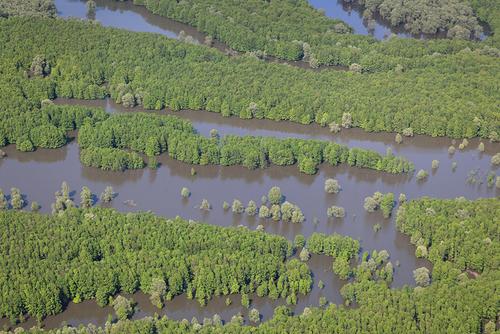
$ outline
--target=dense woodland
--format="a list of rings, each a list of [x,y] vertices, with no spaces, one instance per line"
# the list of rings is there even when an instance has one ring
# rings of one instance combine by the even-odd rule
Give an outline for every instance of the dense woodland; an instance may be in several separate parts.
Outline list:
[[[347,0],[342,0],[346,3],[352,2],[361,4],[364,9],[363,16],[373,20],[374,14],[378,14],[393,26],[403,26],[405,30],[413,34],[435,34],[441,32],[446,32],[448,37],[464,39],[479,38],[483,30],[478,21],[473,10],[468,1],[458,0],[444,0],[434,1],[430,0],[406,1],[382,0],[361,0],[357,1]]]
[[[305,59],[314,67],[322,64],[350,66],[354,63],[362,64],[365,70],[374,70],[368,65],[376,61],[382,67],[394,62],[409,67],[401,57],[418,57],[435,52],[446,53],[455,53],[467,46],[474,48],[481,47],[481,43],[469,43],[462,41],[475,36],[480,30],[473,8],[478,14],[479,18],[491,25],[494,31],[498,27],[499,5],[493,0],[480,0],[472,1],[472,8],[468,0],[412,1],[359,1],[369,9],[366,16],[370,18],[370,12],[383,13],[395,25],[401,22],[407,23],[407,29],[413,32],[432,32],[439,28],[448,32],[456,40],[406,41],[396,39],[386,42],[379,42],[372,37],[352,34],[351,28],[341,21],[330,19],[310,5],[307,0],[253,1],[236,2],[229,0],[190,0],[186,1],[164,0],[134,0],[134,4],[143,5],[153,13],[192,25],[201,31],[225,43],[230,47],[238,51],[254,52],[271,55],[282,59],[291,60]],[[486,44],[498,47],[498,37],[494,37]]]
[[[285,238],[260,232],[254,232],[241,228],[225,228],[177,219],[170,220],[157,217],[150,214],[122,214],[110,209],[79,210],[70,208],[55,215],[44,215],[8,210],[0,210],[1,259],[0,286],[0,315],[15,319],[25,313],[38,318],[61,312],[69,300],[79,301],[95,298],[99,305],[107,305],[110,297],[121,291],[131,293],[139,289],[150,294],[152,279],[162,279],[166,285],[166,290],[160,298],[167,300],[182,293],[205,304],[212,296],[256,292],[260,296],[268,296],[273,299],[286,298],[288,303],[294,304],[299,293],[304,294],[310,291],[313,282],[307,265],[295,259],[287,260],[292,252],[292,245]]]
[[[360,127],[368,131],[389,131],[402,132],[410,127],[414,134],[426,134],[434,136],[499,138],[500,123],[497,101],[498,91],[492,83],[499,78],[499,59],[477,51],[465,51],[446,56],[429,55],[412,58],[417,62],[425,62],[425,68],[364,74],[335,71],[322,71],[318,73],[282,65],[263,62],[250,57],[227,57],[214,49],[178,42],[162,36],[117,30],[86,22],[45,19],[8,18],[0,20],[0,91],[4,97],[0,103],[0,112],[15,113],[37,110],[42,99],[58,97],[94,99],[108,95],[126,106],[140,105],[148,109],[159,109],[163,108],[205,110],[243,118],[265,118],[273,120],[288,120],[305,124],[316,122],[322,125],[337,124],[346,127]],[[408,50],[399,45],[396,50]]]
[[[102,148],[127,149],[146,154],[149,158],[167,151],[170,157],[190,164],[211,165],[241,165],[250,169],[263,168],[271,164],[280,166],[297,164],[301,172],[308,174],[315,174],[319,164],[325,162],[334,165],[343,163],[362,168],[368,168],[391,173],[401,173],[413,171],[413,164],[405,159],[389,154],[384,156],[374,151],[357,148],[351,148],[331,142],[290,138],[286,139],[279,139],[271,137],[250,137],[228,136],[221,138],[217,136],[209,138],[197,134],[190,122],[173,116],[140,113],[113,115],[103,121],[93,124],[89,122],[80,128],[78,142],[83,151],[81,160],[87,166],[102,167],[101,160],[106,154],[123,156],[119,150],[103,151]]]
[[[21,15],[26,16],[41,16],[56,17],[56,8],[53,0],[0,0],[0,18],[2,17],[17,16]]]
[[[250,168],[297,164],[302,172],[312,174],[323,161],[335,165],[340,163],[394,173],[413,171],[413,164],[401,158],[327,142],[311,140],[199,135],[189,122],[173,116],[140,113],[108,116],[102,109],[52,105],[54,97],[100,99],[108,96],[127,107],[141,106],[147,109],[204,110],[247,119],[287,120],[307,124],[314,122],[335,129],[358,127],[369,130],[461,138],[480,137],[499,140],[498,92],[500,8],[497,0],[418,1],[421,6],[400,8],[400,3],[388,0],[363,1],[369,18],[375,12],[418,33],[440,28],[455,39],[425,40],[391,38],[387,42],[352,34],[349,27],[314,10],[305,0],[250,1],[210,0],[133,0],[153,12],[189,24],[245,54],[230,57],[207,46],[184,43],[153,34],[131,32],[101,27],[98,23],[38,17],[55,15],[52,0],[0,1],[0,146],[11,144],[24,151],[65,146],[69,131],[78,130],[82,164],[112,170],[144,167],[143,153],[151,160],[162,153],[189,164],[241,165]],[[304,308],[303,314],[293,314],[287,306],[276,307],[273,319],[254,327],[245,326],[239,317],[224,325],[219,321],[202,324],[152,317],[134,321],[120,320],[98,328],[94,326],[53,330],[30,329],[30,333],[406,333],[416,334],[471,333],[494,334],[498,329],[500,309],[500,258],[500,198],[469,200],[462,198],[447,200],[426,198],[400,203],[395,224],[415,244],[415,256],[432,262],[432,271],[418,267],[414,272],[417,287],[390,288],[394,269],[387,250],[364,252],[359,260],[360,242],[349,237],[316,233],[294,245],[282,237],[243,228],[225,228],[181,220],[160,218],[149,213],[125,214],[102,208],[79,209],[61,202],[64,196],[58,193],[53,216],[18,211],[24,204],[20,190],[12,188],[11,209],[0,212],[0,315],[15,322],[29,315],[39,319],[62,312],[68,303],[96,299],[99,305],[108,305],[119,292],[145,291],[156,306],[182,293],[204,305],[214,296],[236,294],[248,297],[249,292],[295,305],[300,294],[307,294],[315,283],[306,262],[311,253],[332,256],[332,271],[349,282],[340,290],[346,304]],[[323,64],[350,66],[350,71],[313,71],[260,61],[266,54],[287,60],[307,60],[313,68]],[[376,205],[387,218],[394,207],[394,194],[374,194]],[[464,40],[478,33],[476,17],[489,24],[494,35],[481,42]],[[442,4],[452,5],[444,15],[439,14]],[[301,247],[300,260],[290,258]]]
[[[289,333],[351,333],[355,332],[390,333],[494,333],[499,307],[500,298],[497,291],[500,282],[499,259],[500,235],[497,218],[500,214],[500,202],[498,198],[469,201],[464,199],[446,200],[425,198],[405,203],[399,211],[397,220],[399,228],[410,235],[414,241],[429,248],[428,258],[433,262],[432,283],[425,287],[390,289],[384,280],[363,280],[349,283],[341,290],[346,301],[356,304],[355,308],[333,305],[323,308],[306,308],[301,315],[292,315],[287,307],[277,307],[273,318],[257,327],[242,326],[237,320],[224,325],[192,325],[186,321],[179,322],[165,318],[149,318],[133,321],[119,321],[97,330],[95,326],[62,329],[62,333]],[[258,262],[265,258],[275,259],[278,268],[288,268],[283,262],[292,247],[286,241],[257,232],[247,232],[176,221],[166,221],[147,215],[123,215],[110,211],[93,211],[93,215],[75,210],[66,213],[73,218],[63,223],[61,218],[14,212],[4,212],[1,217],[16,217],[12,223],[2,223],[1,227],[9,226],[11,233],[2,235],[10,238],[8,243],[2,241],[2,251],[8,249],[40,264],[39,258],[56,259],[65,247],[42,247],[44,239],[37,241],[31,248],[15,247],[20,242],[28,241],[31,233],[46,234],[45,223],[66,225],[63,230],[55,229],[62,236],[86,231],[81,238],[71,237],[72,243],[66,246],[71,250],[73,262],[88,261],[97,265],[91,258],[93,254],[107,255],[110,247],[135,231],[139,220],[142,227],[147,226],[146,233],[138,233],[136,238],[145,239],[155,230],[170,241],[165,244],[179,245],[190,250],[191,241],[184,239],[180,240],[174,236],[187,233],[198,242],[199,232],[191,234],[191,229],[201,229],[214,238],[222,237],[217,234],[234,235],[230,240],[239,244],[239,238],[247,238],[243,245],[252,249],[250,253],[239,255],[252,263],[252,255],[258,253]],[[318,245],[332,254],[345,252],[335,250],[337,246],[326,246],[335,238],[341,243],[342,238],[316,235],[306,243],[313,250]],[[84,242],[97,233],[106,233],[113,229],[113,240],[104,239],[100,244]],[[172,236],[162,230],[166,227],[179,227]],[[100,223],[100,216],[111,217],[110,226]],[[156,239],[152,239],[142,251],[154,249]],[[142,247],[128,238],[125,245],[133,248]],[[282,275],[291,270],[297,272],[299,264],[294,262],[293,269],[285,269]],[[18,299],[7,291],[4,295],[10,301]],[[209,246],[207,250],[212,258],[218,253]],[[217,242],[217,247],[232,247],[224,242]],[[126,251],[126,247],[120,244],[117,254]],[[182,257],[169,257],[171,262],[181,261]],[[310,279],[307,274],[296,278],[306,281]],[[32,329],[30,333],[47,332],[57,332]],[[149,278],[159,273],[146,271]],[[210,261],[206,264],[212,269],[215,261]],[[351,243],[345,238],[347,252]],[[120,267],[115,265],[114,270],[120,271]],[[82,226],[73,224],[80,220]],[[67,229],[67,224],[73,227],[71,231]],[[465,269],[476,271],[473,275]],[[58,242],[66,242],[64,237]],[[149,225],[150,220],[156,223]],[[210,231],[218,232],[212,235]]]

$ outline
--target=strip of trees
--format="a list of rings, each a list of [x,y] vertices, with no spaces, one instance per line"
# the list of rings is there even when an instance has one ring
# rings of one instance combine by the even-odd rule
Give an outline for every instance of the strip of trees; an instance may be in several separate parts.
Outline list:
[[[4,46],[0,51],[0,78],[0,112],[18,113],[39,108],[41,100],[57,97],[95,99],[110,95],[114,100],[127,106],[139,105],[149,109],[163,108],[205,110],[242,118],[264,118],[278,121],[285,120],[307,124],[314,122],[326,126],[330,124],[342,124],[346,127],[360,127],[368,131],[392,131],[400,133],[407,129],[416,134],[425,134],[434,136],[498,138],[500,131],[497,109],[497,94],[491,83],[496,81],[497,58],[487,54],[466,51],[447,56],[426,55],[420,54],[408,62],[419,68],[411,69],[409,65],[402,72],[390,71],[365,75],[335,71],[314,72],[260,61],[249,57],[227,57],[216,50],[175,41],[162,36],[137,33],[106,28],[84,22],[44,19],[9,18],[0,22],[0,43]],[[397,50],[402,53],[408,47],[398,46]],[[5,140],[5,135],[0,132],[0,140]],[[74,40],[75,35],[80,36],[79,41]],[[135,45],[127,49],[123,45]]]
[[[435,53],[453,54],[467,47],[476,48],[492,44],[498,47],[498,39],[494,37],[488,43],[476,43],[463,41],[478,36],[482,31],[475,14],[492,26],[494,31],[498,26],[498,21],[495,17],[500,10],[488,0],[475,0],[471,5],[468,1],[458,0],[436,1],[357,1],[366,6],[364,16],[370,20],[374,13],[379,13],[393,25],[405,24],[405,29],[413,33],[434,33],[445,30],[453,40],[439,40],[421,41],[417,39],[404,39],[394,38],[388,41],[380,42],[369,36],[352,34],[352,28],[342,21],[331,19],[312,7],[307,1],[277,1],[265,2],[254,0],[239,4],[233,1],[195,0],[180,2],[173,0],[138,0],[135,4],[143,5],[151,12],[194,26],[200,31],[226,44],[232,49],[243,52],[250,52],[258,56],[270,55],[284,60],[307,60],[313,68],[322,65],[342,65],[348,67],[354,64],[361,64],[361,69],[366,71],[394,69],[397,63],[405,68],[419,62],[416,58]]]
[[[290,138],[280,139],[271,137],[233,136],[207,138],[198,134],[189,122],[170,115],[160,115],[141,113],[114,115],[101,122],[83,125],[79,131],[78,142],[82,150],[82,162],[87,165],[109,167],[115,157],[124,163],[116,162],[117,167],[125,166],[125,148],[153,157],[167,151],[170,157],[190,164],[209,165],[241,165],[251,169],[264,168],[271,164],[281,166],[297,164],[301,172],[308,174],[315,174],[319,164],[324,162],[334,165],[345,163],[355,167],[368,168],[391,173],[405,173],[413,170],[413,164],[406,159],[389,154],[384,156],[374,151],[357,148],[352,148],[331,142]],[[134,167],[140,167],[140,161],[131,158]],[[103,159],[110,163],[102,164]]]

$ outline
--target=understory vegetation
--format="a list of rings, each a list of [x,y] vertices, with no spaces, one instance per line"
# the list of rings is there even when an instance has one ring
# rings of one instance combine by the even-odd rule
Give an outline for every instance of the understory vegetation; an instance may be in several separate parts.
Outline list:
[[[498,58],[475,51],[463,51],[446,57],[420,54],[414,61],[426,63],[423,68],[381,72],[364,75],[350,72],[330,71],[313,72],[297,68],[264,62],[248,57],[227,57],[216,50],[171,40],[162,36],[104,28],[96,24],[71,20],[11,18],[0,20],[0,43],[4,46],[0,51],[0,91],[4,97],[0,103],[0,112],[14,113],[34,111],[39,107],[42,100],[55,97],[97,99],[109,95],[116,101],[130,107],[137,105],[149,109],[160,109],[168,107],[174,110],[190,109],[217,112],[225,116],[291,121],[306,124],[313,122],[323,125],[338,124],[344,128],[360,127],[368,131],[390,131],[460,138],[479,136],[496,140],[500,131],[500,122],[497,109],[497,92],[492,83],[498,78]],[[408,49],[399,45],[398,50]]]

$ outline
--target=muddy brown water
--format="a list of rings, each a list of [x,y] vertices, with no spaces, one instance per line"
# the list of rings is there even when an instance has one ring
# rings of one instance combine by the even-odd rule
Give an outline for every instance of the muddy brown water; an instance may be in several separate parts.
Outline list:
[[[159,215],[170,217],[179,216],[222,226],[236,226],[241,224],[253,230],[262,223],[266,232],[282,235],[291,240],[298,234],[308,236],[315,232],[345,234],[360,240],[363,250],[384,249],[390,251],[392,263],[401,263],[395,270],[393,287],[413,284],[412,271],[417,267],[430,265],[427,261],[416,259],[408,238],[397,231],[393,219],[383,219],[380,212],[368,213],[363,210],[363,199],[376,191],[406,194],[409,200],[423,196],[446,198],[462,196],[470,199],[499,196],[500,191],[486,186],[486,175],[490,172],[499,173],[490,164],[491,156],[500,151],[500,145],[485,142],[486,152],[477,152],[478,139],[470,140],[467,148],[450,156],[447,150],[451,139],[420,136],[406,138],[402,144],[395,144],[393,134],[370,134],[358,129],[345,130],[335,135],[320,126],[258,120],[242,120],[235,118],[224,118],[220,114],[198,111],[181,111],[174,114],[192,121],[195,128],[204,136],[214,127],[222,135],[228,134],[310,138],[336,141],[347,145],[372,149],[383,152],[389,147],[396,153],[414,161],[417,170],[423,168],[430,172],[426,182],[416,182],[414,175],[393,175],[365,169],[352,168],[344,165],[336,167],[323,165],[315,176],[300,174],[296,166],[276,167],[252,171],[243,167],[195,166],[196,175],[191,177],[191,166],[171,159],[165,153],[159,157],[160,168],[156,170],[147,169],[121,172],[109,172],[82,166],[79,161],[79,149],[75,139],[61,149],[53,150],[41,149],[31,153],[18,152],[13,145],[3,148],[7,155],[0,163],[0,187],[6,190],[18,186],[29,201],[40,202],[43,212],[50,212],[50,205],[54,200],[54,193],[65,180],[77,194],[83,185],[88,186],[97,196],[110,184],[119,195],[111,205],[121,211],[150,210]],[[300,206],[306,218],[303,224],[277,223],[225,212],[222,207],[223,201],[231,202],[236,197],[246,204],[250,199],[260,203],[260,198],[274,185],[279,186],[288,200]],[[204,308],[180,295],[169,302],[164,310],[156,310],[147,300],[147,296],[137,293],[134,297],[140,310],[135,317],[157,314],[165,314],[174,319],[190,319],[194,316],[201,320],[218,312],[226,322],[241,309],[238,296],[232,296],[236,301],[227,308],[224,303],[225,298],[215,298]],[[343,303],[338,290],[345,284],[331,274],[331,258],[316,256],[309,262],[314,276],[314,286],[321,279],[327,284],[324,290],[314,289],[310,295],[299,297],[299,304],[293,309],[299,314],[307,305],[317,305],[320,294],[335,303]],[[103,325],[111,309],[97,307],[93,300],[75,305],[71,303],[63,313],[45,320],[44,325],[50,328],[59,326],[63,320],[72,325],[91,323]],[[73,103],[105,107],[110,112],[131,112],[108,100],[94,101],[78,101],[56,100],[57,103]],[[254,298],[254,306],[260,310],[264,320],[270,317],[275,306],[284,301],[273,302],[267,298]],[[337,195],[326,194],[323,189],[326,178],[338,178],[343,190]],[[326,210],[331,204],[345,207],[347,215],[344,219],[327,219]],[[209,212],[201,211],[198,206],[205,197],[213,207]],[[193,195],[187,200],[183,200],[180,195],[181,188],[187,186]],[[431,162],[434,158],[440,161],[440,167],[431,173]],[[382,228],[377,234],[373,230],[374,224],[380,224]],[[457,169],[452,172],[451,163],[457,162]],[[135,207],[126,204],[129,199],[135,202]],[[30,320],[22,325],[28,327],[34,323]],[[320,219],[318,224],[313,223],[314,217]],[[75,195],[75,202],[79,202],[79,196]]]
[[[441,162],[439,170],[431,172],[426,182],[418,183],[412,175],[391,175],[363,169],[323,166],[315,176],[300,174],[296,166],[279,167],[250,171],[242,167],[196,166],[197,176],[190,176],[191,166],[171,159],[164,154],[158,159],[162,166],[157,170],[143,170],[115,173],[82,166],[79,161],[79,148],[74,140],[60,150],[41,150],[30,153],[17,152],[12,145],[2,149],[9,155],[0,161],[0,187],[6,191],[12,187],[19,187],[29,202],[36,201],[41,204],[43,212],[49,212],[55,192],[64,180],[78,193],[82,186],[89,186],[97,196],[110,184],[119,195],[111,205],[121,211],[149,210],[167,217],[180,216],[222,226],[236,226],[241,224],[253,229],[263,223],[267,232],[282,235],[292,240],[296,234],[310,235],[315,232],[344,234],[360,240],[363,250],[386,249],[391,253],[391,262],[396,263],[393,287],[413,284],[412,271],[417,267],[430,265],[427,261],[416,259],[408,238],[397,231],[392,219],[383,219],[380,212],[369,214],[363,210],[363,199],[376,191],[405,193],[409,199],[424,196],[448,198],[464,196],[470,199],[498,196],[500,192],[485,185],[486,176],[492,169],[489,162],[492,155],[500,151],[499,145],[486,142],[486,153],[480,153],[476,150],[479,140],[471,140],[467,148],[450,156],[447,151],[451,139],[420,136],[406,138],[402,144],[394,144],[394,134],[367,133],[359,129],[350,129],[334,135],[325,128],[315,125],[306,126],[289,122],[274,122],[266,120],[243,120],[236,118],[225,118],[218,114],[198,111],[181,111],[174,115],[191,120],[200,134],[207,135],[213,127],[222,135],[231,134],[305,138],[331,140],[354,147],[363,147],[384,153],[389,146],[395,154],[405,156],[414,162],[417,170],[423,168],[429,171],[433,158]],[[198,43],[202,43],[205,36],[190,26],[149,13],[144,7],[133,5],[129,2],[98,0],[95,18],[104,25],[136,31],[159,33],[176,39],[182,30]],[[239,311],[245,316],[249,313],[239,302],[240,296],[229,296],[233,302],[230,306],[225,306],[225,297],[216,297],[203,308],[195,301],[179,296],[168,302],[163,310],[156,309],[142,292],[132,295],[137,304],[135,319],[158,314],[180,320],[195,317],[200,321],[217,313],[226,321]],[[306,216],[306,222],[298,224],[277,223],[225,212],[222,208],[223,201],[231,202],[236,197],[246,204],[250,199],[260,203],[260,198],[274,185],[279,186],[288,200],[299,205]],[[314,275],[314,289],[306,296],[300,296],[294,311],[299,314],[308,305],[318,306],[319,296],[325,296],[330,302],[341,304],[340,288],[346,283],[338,279],[331,271],[332,258],[315,255],[308,263]],[[76,304],[70,303],[63,313],[46,318],[41,324],[47,328],[55,328],[64,323],[74,326],[91,323],[102,326],[113,311],[110,307],[101,308],[92,300]],[[86,18],[85,2],[75,0],[55,0],[59,16]],[[272,316],[274,308],[285,301],[253,296],[252,306],[260,311],[264,321]],[[73,103],[105,107],[110,112],[130,112],[108,100],[98,101],[75,101],[59,100],[55,103]],[[337,195],[325,194],[323,189],[325,178],[337,178],[344,189]],[[327,219],[326,210],[331,205],[344,206],[348,215],[343,219]],[[201,212],[198,207],[204,197],[208,199],[213,208],[210,212]],[[185,186],[191,190],[192,196],[187,200],[181,200],[180,189]],[[29,319],[21,325],[27,329],[37,324],[35,319]],[[228,51],[224,45],[216,42],[215,47],[223,51]],[[375,223],[383,227],[377,234],[373,230]],[[0,327],[8,326],[7,319],[0,319]],[[322,291],[317,286],[320,279],[326,284]],[[452,172],[450,164],[457,161],[458,168]],[[298,61],[292,65],[308,66]],[[313,223],[314,216],[320,220],[318,224]],[[137,206],[130,206],[128,201],[133,201]],[[80,201],[77,194],[74,199]]]

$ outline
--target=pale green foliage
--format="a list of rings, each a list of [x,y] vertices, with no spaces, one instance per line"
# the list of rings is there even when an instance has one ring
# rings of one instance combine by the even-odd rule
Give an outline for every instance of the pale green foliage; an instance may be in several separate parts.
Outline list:
[[[282,195],[281,190],[279,187],[275,186],[273,186],[269,191],[267,196],[271,204],[280,204],[282,199]]]
[[[240,200],[236,199],[234,199],[232,205],[232,212],[238,214],[240,214],[244,212],[244,207]]]
[[[325,180],[325,182],[324,186],[325,192],[332,194],[333,193],[338,193],[341,189],[340,185],[338,181],[339,180],[328,178],[330,179]]]
[[[265,205],[262,205],[259,210],[259,218],[265,219],[270,217],[271,215],[269,208]]]
[[[187,187],[183,187],[181,190],[181,195],[183,198],[187,198],[191,195],[190,191]]]
[[[500,165],[500,153],[496,153],[496,154],[492,156],[491,160],[491,164],[495,166],[496,166]]]
[[[133,313],[133,303],[132,299],[128,299],[120,295],[118,295],[114,300],[112,304],[117,316],[119,320],[124,320],[130,317]]]
[[[421,267],[414,270],[413,273],[415,281],[416,282],[418,286],[425,287],[429,285],[430,283],[430,270],[424,267]]]
[[[416,176],[416,178],[418,181],[422,181],[427,178],[428,174],[428,172],[422,169],[420,170],[419,170]]]
[[[200,209],[202,210],[206,210],[207,211],[211,209],[211,205],[207,199],[202,199],[202,201],[200,205]]]
[[[115,194],[113,189],[111,186],[107,186],[104,191],[101,195],[100,198],[103,203],[108,203],[112,201],[115,196]]]
[[[92,197],[92,193],[88,187],[84,186],[83,186],[81,191],[80,194],[80,207],[83,208],[88,208],[92,207],[93,201]]]
[[[15,188],[11,188],[11,204],[12,208],[18,210],[23,208],[25,204],[24,200],[19,189],[14,187]]]
[[[260,315],[259,311],[255,308],[252,308],[249,312],[249,320],[254,323],[259,323],[260,321]]]
[[[255,216],[258,212],[257,206],[255,202],[256,201],[250,200],[245,210],[246,214],[250,216]]]
[[[164,279],[156,277],[157,278],[153,278],[149,289],[150,295],[150,300],[152,304],[159,308],[162,308],[164,304],[164,298],[166,293],[167,287]]]
[[[345,217],[345,209],[342,207],[336,206],[332,206],[327,209],[327,213],[328,217],[333,218],[333,217],[337,218],[341,218]]]
[[[308,261],[310,258],[310,252],[306,249],[308,248],[302,248],[302,249],[299,255],[300,260],[304,262]]]

